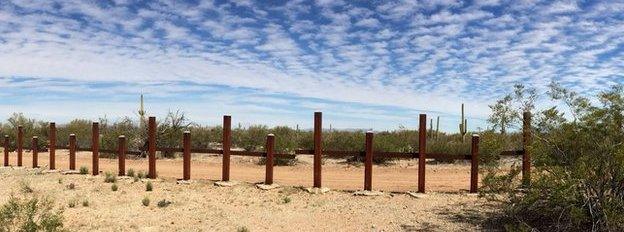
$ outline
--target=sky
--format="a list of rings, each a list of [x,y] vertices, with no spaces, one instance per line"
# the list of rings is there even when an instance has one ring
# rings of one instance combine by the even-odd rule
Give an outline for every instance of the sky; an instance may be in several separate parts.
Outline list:
[[[144,93],[147,114],[162,118],[169,111],[183,110],[191,120],[208,125],[220,125],[222,115],[231,114],[233,123],[299,126],[306,129],[312,126],[314,111],[323,111],[325,127],[381,130],[418,127],[418,114],[425,113],[431,118],[440,117],[440,129],[451,133],[458,130],[461,104],[465,102],[469,131],[487,128],[488,105],[512,90],[513,84],[522,83],[543,91],[552,80],[583,94],[590,94],[624,82],[624,1],[570,1],[502,0],[352,1],[330,0],[304,1],[137,1],[125,0],[77,1],[1,0],[0,5],[0,120],[5,120],[14,112],[22,112],[31,117],[62,123],[74,118],[97,119],[102,116],[114,120],[124,116],[136,117],[139,103],[139,94]]]

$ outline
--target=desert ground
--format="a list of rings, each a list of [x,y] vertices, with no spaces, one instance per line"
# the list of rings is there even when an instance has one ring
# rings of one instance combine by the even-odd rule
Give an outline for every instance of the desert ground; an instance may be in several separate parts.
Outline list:
[[[414,198],[403,192],[415,190],[417,185],[417,167],[415,161],[401,161],[385,166],[374,166],[373,188],[384,192],[383,196],[355,196],[351,191],[361,189],[363,182],[363,167],[350,165],[334,160],[327,160],[323,166],[323,184],[333,190],[324,194],[310,194],[302,189],[312,184],[312,174],[311,157],[299,157],[300,162],[296,166],[275,167],[275,181],[281,188],[266,191],[256,188],[253,183],[262,182],[264,177],[264,166],[257,165],[255,158],[232,156],[231,179],[241,183],[232,187],[218,187],[213,184],[221,175],[221,160],[219,156],[195,155],[192,164],[192,184],[177,184],[175,180],[182,175],[182,161],[175,159],[161,159],[157,161],[158,179],[153,181],[154,191],[148,192],[144,189],[146,180],[135,181],[131,178],[117,180],[119,191],[113,192],[110,183],[104,183],[104,176],[78,175],[63,175],[58,172],[47,172],[48,153],[39,153],[39,168],[32,169],[32,157],[30,153],[24,153],[23,167],[15,167],[16,157],[11,153],[11,167],[0,168],[0,180],[4,184],[0,191],[0,201],[5,202],[10,195],[21,196],[30,194],[52,198],[59,208],[64,208],[65,226],[72,231],[242,231],[328,231],[464,231],[490,229],[484,227],[484,223],[496,207],[472,194],[466,194],[469,180],[469,164],[433,164],[427,166],[427,193]],[[117,159],[100,159],[100,171],[117,173]],[[127,160],[126,166],[137,171],[147,169],[147,159]],[[77,156],[77,167],[85,166],[91,168],[91,152],[80,152]],[[57,169],[65,170],[69,167],[66,151],[58,150],[57,155]],[[158,207],[156,203],[164,199],[173,202],[168,207]],[[35,191],[27,194],[19,191],[25,183]],[[142,201],[147,196],[151,202],[148,207],[142,206]],[[89,207],[80,205],[85,200],[89,202]],[[75,207],[68,207],[69,202],[77,202]],[[72,183],[76,186],[73,190],[66,187]]]

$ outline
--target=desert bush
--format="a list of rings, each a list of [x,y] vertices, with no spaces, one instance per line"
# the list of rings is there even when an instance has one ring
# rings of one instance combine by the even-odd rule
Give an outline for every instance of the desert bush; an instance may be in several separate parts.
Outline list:
[[[34,190],[30,185],[30,183],[24,180],[20,181],[20,191],[23,193],[33,193],[34,191]]]
[[[72,190],[76,189],[75,188],[75,184],[73,183],[71,183],[67,185],[67,189]]]
[[[118,190],[118,187],[114,182],[111,186],[111,190],[114,192]]]
[[[165,147],[181,147],[182,136],[184,131],[188,130],[192,123],[188,121],[188,120],[184,112],[178,111],[175,112],[169,111],[164,121],[158,123],[157,133],[157,142],[158,146]],[[168,158],[174,158],[175,153],[171,152],[164,152],[161,156]],[[148,143],[145,143],[145,148]]]
[[[146,195],[142,200],[142,205],[147,207],[148,205],[149,207],[150,201],[150,200]]]
[[[292,200],[290,197],[286,196],[282,198],[282,202],[283,204],[287,204],[291,202]]]
[[[115,183],[117,180],[116,176],[113,174],[109,172],[105,172],[105,176],[104,181],[106,183]]]
[[[252,125],[251,127],[245,128],[240,127],[233,129],[232,134],[232,140],[233,146],[245,149],[247,151],[258,151],[265,146],[267,133],[269,135],[269,130],[267,126],[261,125]]]
[[[153,190],[153,186],[151,181],[147,181],[146,186],[146,191],[151,191]]]
[[[79,172],[81,175],[85,175],[88,174],[89,170],[88,167],[84,166],[81,166],[79,170]]]
[[[90,203],[88,199],[84,199],[82,203],[82,206],[85,207],[89,207]]]
[[[126,176],[135,177],[136,173],[135,173],[134,169],[130,169],[132,168],[128,169],[126,174],[128,175]]]
[[[492,198],[504,202],[504,212],[508,222],[507,228],[515,230],[566,231],[624,231],[624,165],[624,87],[618,85],[607,91],[598,94],[597,99],[598,105],[590,104],[590,100],[553,84],[549,93],[554,100],[562,100],[569,110],[571,120],[564,116],[563,112],[554,107],[538,112],[535,117],[534,139],[529,145],[529,150],[532,154],[534,169],[531,173],[531,183],[528,187],[513,177],[518,173],[517,169],[504,176],[486,175],[483,189],[497,194],[504,193],[506,197]],[[526,187],[524,191],[516,191],[522,186]]]
[[[146,175],[144,171],[140,171],[137,173],[137,177],[140,179],[141,179],[145,178],[145,174]]]
[[[243,226],[241,228],[240,226],[237,230],[237,232],[249,232],[250,231],[247,227]]]
[[[157,205],[159,208],[163,208],[169,206],[171,203],[172,205],[172,202],[165,199],[160,200],[157,204]]]
[[[91,145],[91,136],[92,124],[91,120],[81,119],[75,119],[64,125],[57,125],[57,144],[61,145],[65,145],[69,144],[69,134],[76,134],[76,143],[77,147],[82,148],[89,148]]]
[[[70,200],[68,203],[68,207],[71,208],[75,208],[76,204],[76,200],[74,199]]]
[[[7,202],[2,205],[0,209],[0,231],[63,231],[63,218],[62,211],[58,210],[54,210],[52,201],[46,198],[37,198],[23,199],[12,196],[10,196]]]

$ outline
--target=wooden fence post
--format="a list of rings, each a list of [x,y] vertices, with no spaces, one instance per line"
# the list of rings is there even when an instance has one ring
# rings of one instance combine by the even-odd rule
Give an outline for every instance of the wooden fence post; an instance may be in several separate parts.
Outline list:
[[[23,135],[24,137],[23,128],[20,124],[18,127],[17,150],[17,166],[20,167],[22,166],[23,144]]]
[[[528,147],[531,142],[532,137],[531,126],[531,112],[523,112],[523,146],[522,169],[522,181],[525,188],[530,186],[531,179],[530,174],[531,176],[531,155]]]
[[[50,122],[49,127],[49,148],[48,146],[49,154],[49,169],[54,171],[55,167],[55,161],[56,141],[57,143],[56,134],[56,129],[55,122]]]
[[[9,137],[10,136],[6,135],[4,137],[4,166],[9,166],[9,146],[10,140],[9,142]]]
[[[368,131],[367,133],[366,131],[365,150],[365,164],[364,185],[364,190],[371,191],[372,191],[372,170],[373,164],[372,166],[373,160],[373,137],[374,135],[372,131]]]
[[[478,177],[479,155],[479,142],[480,138],[479,135],[475,134],[472,136],[471,153],[471,170],[470,175],[471,173],[470,186],[470,193],[476,193],[478,189]]]
[[[157,130],[156,122],[156,118],[154,117],[149,117],[148,120],[148,172],[149,178],[154,179],[157,177],[156,170],[156,128]]]
[[[419,152],[418,173],[418,193],[425,193],[425,176],[426,154],[426,137],[427,131],[426,118],[426,114],[420,114],[419,117],[419,149],[418,147]]]
[[[70,170],[74,170],[76,169],[75,165],[76,147],[76,135],[74,134],[70,134],[69,137],[69,168]]]
[[[33,136],[32,139],[31,149],[32,153],[33,164],[33,168],[37,168],[38,166],[38,138],[37,136]]]
[[[99,174],[99,123],[97,122],[93,122],[92,127],[92,147],[91,145],[92,153],[92,175],[95,175],[94,176]]]
[[[191,174],[191,135],[190,131],[185,131],[183,134],[183,180],[190,180]]]
[[[273,179],[274,159],[274,138],[275,138],[274,134],[268,134],[266,140],[266,159],[265,184],[268,185],[272,185],[273,183]]]
[[[315,112],[314,115],[314,157],[313,161],[314,179],[313,187],[320,188],[322,187],[322,169],[321,165],[322,161],[322,112]]]
[[[231,116],[229,115],[224,115],[223,118],[223,122],[222,145],[223,154],[222,159],[222,181],[229,181],[230,179],[230,161],[231,151],[230,153],[231,145]]]
[[[118,176],[125,176],[126,174],[125,168],[126,152],[127,147],[126,146],[126,139],[125,135],[120,135],[118,138]]]

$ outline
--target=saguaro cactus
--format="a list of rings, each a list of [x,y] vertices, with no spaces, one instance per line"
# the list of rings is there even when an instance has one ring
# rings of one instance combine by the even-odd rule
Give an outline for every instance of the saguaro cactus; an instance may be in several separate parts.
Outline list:
[[[462,141],[466,140],[465,139],[465,135],[467,132],[467,119],[465,119],[464,114],[464,105],[462,102],[461,109],[461,123],[459,125],[460,134],[462,135]]]
[[[140,107],[137,113],[138,113],[139,117],[139,123],[141,127],[144,127],[145,119],[146,111],[145,113],[144,106],[144,98],[142,93],[140,96]]]
[[[436,126],[435,137],[437,138],[439,135],[439,130],[440,120],[440,116],[437,116],[436,122]]]

